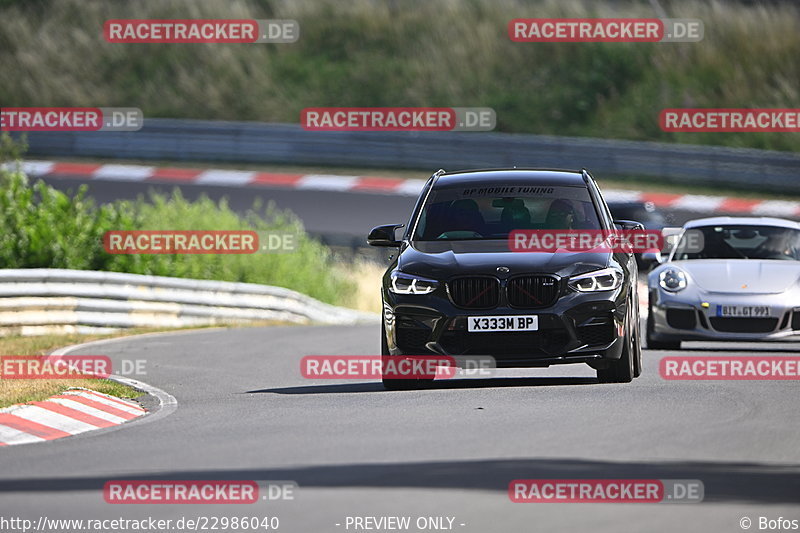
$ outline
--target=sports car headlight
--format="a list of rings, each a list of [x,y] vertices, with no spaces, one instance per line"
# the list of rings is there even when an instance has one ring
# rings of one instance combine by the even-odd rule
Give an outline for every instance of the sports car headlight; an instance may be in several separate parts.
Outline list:
[[[687,284],[686,274],[680,270],[672,268],[668,268],[659,274],[659,286],[663,289],[669,292],[678,292],[686,288]]]
[[[569,287],[579,292],[588,292],[607,291],[614,290],[620,287],[624,277],[622,271],[616,268],[607,268],[598,270],[572,277],[569,282]]]
[[[427,294],[435,290],[438,286],[438,281],[432,280],[398,272],[393,272],[391,275],[390,291],[396,294],[413,294],[420,295]]]

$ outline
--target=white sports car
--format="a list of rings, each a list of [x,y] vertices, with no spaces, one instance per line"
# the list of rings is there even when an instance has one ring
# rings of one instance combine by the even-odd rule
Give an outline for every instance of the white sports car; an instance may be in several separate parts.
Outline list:
[[[662,262],[660,254],[644,254],[661,263],[648,274],[649,300],[646,333],[648,347],[652,349],[678,349],[683,340],[745,341],[756,340],[797,340],[788,337],[800,336],[800,223],[776,218],[734,217],[717,217],[689,221],[682,229],[678,242],[666,261]]]

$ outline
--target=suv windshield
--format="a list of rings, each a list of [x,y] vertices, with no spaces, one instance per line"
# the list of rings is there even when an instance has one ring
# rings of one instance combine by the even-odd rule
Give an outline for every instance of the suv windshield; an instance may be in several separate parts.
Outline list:
[[[418,218],[413,239],[419,241],[458,240],[507,239],[510,231],[527,229],[540,230],[601,229],[596,210],[587,189],[582,187],[516,185],[504,186],[443,188],[432,191]]]
[[[774,226],[742,225],[720,225],[694,228],[684,233],[675,250],[673,260],[708,259],[759,259],[782,260],[800,260],[800,230]],[[699,251],[693,246],[691,232],[701,232],[703,237],[703,246]]]

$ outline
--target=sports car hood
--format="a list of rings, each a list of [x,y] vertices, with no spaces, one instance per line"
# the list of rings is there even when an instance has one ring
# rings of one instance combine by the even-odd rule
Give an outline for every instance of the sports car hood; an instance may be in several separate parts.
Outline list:
[[[679,268],[687,272],[695,283],[703,289],[712,292],[721,292],[741,294],[783,293],[796,284],[800,278],[800,262],[794,261],[762,260],[744,259],[741,260],[695,260],[679,261],[672,263]]]
[[[543,253],[511,252],[506,240],[490,241],[481,241],[417,241],[403,250],[398,259],[398,268],[404,272],[437,279],[443,279],[457,275],[472,274],[497,275],[497,268],[501,266],[509,267],[509,275],[533,272],[540,273],[552,273],[563,277],[608,267],[611,253]]]

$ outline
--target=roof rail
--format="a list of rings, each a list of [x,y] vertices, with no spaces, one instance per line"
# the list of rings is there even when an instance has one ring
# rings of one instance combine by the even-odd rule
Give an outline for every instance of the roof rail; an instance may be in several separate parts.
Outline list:
[[[440,168],[440,169],[433,173],[431,176],[430,180],[434,183],[437,181],[440,176],[446,173],[445,169]]]

